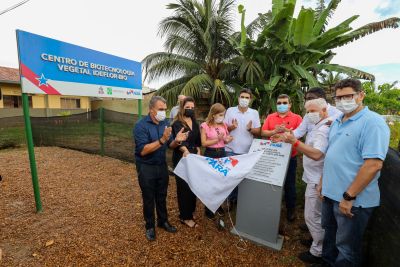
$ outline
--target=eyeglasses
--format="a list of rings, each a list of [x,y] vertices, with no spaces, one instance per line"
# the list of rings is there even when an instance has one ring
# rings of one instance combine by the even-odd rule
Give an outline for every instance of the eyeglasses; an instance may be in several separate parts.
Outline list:
[[[277,102],[277,105],[286,105],[290,103],[287,102]]]
[[[348,100],[352,100],[356,94],[359,94],[357,93],[351,93],[353,94],[348,94],[339,96],[335,96],[334,99],[335,101]]]

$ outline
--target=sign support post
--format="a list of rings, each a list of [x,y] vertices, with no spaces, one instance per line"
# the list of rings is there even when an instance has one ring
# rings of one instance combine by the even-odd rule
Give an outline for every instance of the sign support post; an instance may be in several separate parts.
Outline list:
[[[32,131],[29,110],[29,99],[27,94],[22,92],[23,115],[24,113],[25,129],[29,156],[32,181],[33,186],[36,209],[37,213],[42,211],[42,204],[40,194],[39,179],[38,181],[37,169],[34,151],[34,147]]]
[[[100,107],[100,139],[100,152],[101,156],[104,156],[104,139],[105,135],[104,122],[104,108],[102,107]]]
[[[142,117],[142,99],[138,99],[138,116],[140,120]]]
[[[261,245],[269,247],[276,250],[281,250],[283,242],[283,237],[278,234],[279,228],[281,208],[281,203],[283,192],[283,187],[288,166],[291,150],[291,145],[283,143],[273,143],[269,140],[254,139],[250,151],[252,152],[263,151],[263,154],[254,167],[252,171],[239,185],[236,219],[236,223],[231,233],[236,234]]]

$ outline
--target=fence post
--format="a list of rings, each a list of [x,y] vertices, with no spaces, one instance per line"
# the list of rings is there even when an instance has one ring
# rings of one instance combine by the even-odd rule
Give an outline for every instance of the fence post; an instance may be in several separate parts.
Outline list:
[[[34,147],[32,131],[29,110],[29,99],[27,93],[22,93],[23,115],[24,113],[25,129],[27,142],[31,173],[35,201],[37,213],[42,211],[42,204],[40,194],[40,190],[37,172],[36,159],[35,161]]]
[[[104,156],[104,139],[105,135],[104,126],[104,111],[103,107],[100,107],[100,152],[101,156]]]

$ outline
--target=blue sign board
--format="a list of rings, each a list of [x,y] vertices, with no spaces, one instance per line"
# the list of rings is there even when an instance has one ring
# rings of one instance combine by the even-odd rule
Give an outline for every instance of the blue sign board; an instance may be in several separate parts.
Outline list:
[[[141,63],[90,49],[64,42],[23,31],[17,29],[17,37],[22,91],[26,93],[60,95],[124,98],[142,99],[142,86]]]

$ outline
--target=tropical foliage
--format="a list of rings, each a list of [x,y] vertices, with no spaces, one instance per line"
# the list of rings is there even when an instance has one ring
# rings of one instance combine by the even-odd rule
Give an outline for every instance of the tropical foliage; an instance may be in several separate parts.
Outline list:
[[[327,29],[327,23],[339,4],[341,0],[332,0],[325,8],[323,1],[319,1],[318,9],[302,8],[296,18],[294,12],[296,0],[273,0],[272,15],[271,20],[266,23],[257,37],[253,38],[245,32],[246,28],[242,27],[242,39],[238,49],[241,55],[254,64],[254,68],[248,68],[241,77],[243,85],[254,88],[257,95],[257,104],[261,112],[267,112],[274,108],[276,96],[281,93],[288,93],[294,100],[294,108],[298,110],[302,107],[304,94],[309,87],[320,86],[317,77],[324,72],[333,72],[342,73],[349,76],[374,81],[374,75],[346,66],[330,63],[335,54],[333,49],[347,44],[374,32],[387,28],[397,28],[400,18],[392,18],[377,22],[368,24],[357,29],[353,30],[350,24],[357,19],[357,14],[331,28]],[[239,11],[244,16],[244,9],[239,6]]]
[[[297,17],[293,16],[297,0],[272,0],[272,10],[259,15],[257,19],[245,26],[245,8],[239,5],[239,12],[242,16],[240,32],[234,32],[232,25],[234,6],[234,0],[178,0],[177,2],[166,6],[173,11],[172,15],[162,20],[159,29],[160,36],[165,38],[164,46],[167,52],[160,52],[149,55],[143,61],[145,79],[150,81],[162,78],[173,79],[159,89],[158,94],[167,98],[169,104],[174,104],[178,94],[191,95],[198,99],[204,94],[208,95],[210,104],[220,102],[228,105],[232,103],[234,92],[241,87],[252,88],[256,97],[252,107],[258,108],[261,113],[269,112],[275,108],[275,100],[278,94],[287,93],[292,97],[294,110],[299,111],[303,105],[303,96],[308,88],[321,85],[318,79],[323,79],[324,73],[342,73],[348,76],[374,81],[374,75],[349,67],[330,63],[335,54],[332,50],[375,32],[387,28],[397,28],[400,18],[393,18],[371,23],[354,30],[349,25],[359,17],[353,16],[331,28],[326,28],[329,20],[341,1],[333,0],[326,6],[322,0],[318,1],[317,9],[302,8]]]
[[[237,52],[230,41],[233,31],[232,25],[235,8],[233,0],[221,0],[217,2],[212,0],[205,0],[201,2],[193,0],[178,0],[177,3],[172,3],[166,6],[173,11],[172,15],[162,20],[159,27],[159,35],[165,38],[164,46],[167,51],[148,55],[143,61],[145,76],[149,81],[165,77],[172,79],[158,90],[158,94],[164,96],[170,105],[175,103],[178,94],[190,95],[198,99],[205,91],[210,97],[210,103],[221,102],[230,105],[232,86],[234,80],[230,60],[237,56]]]
[[[383,115],[400,115],[400,89],[395,87],[397,82],[391,84],[387,83],[380,85],[375,89],[373,82],[364,82],[363,86],[366,96],[364,100],[364,104],[376,112]]]

